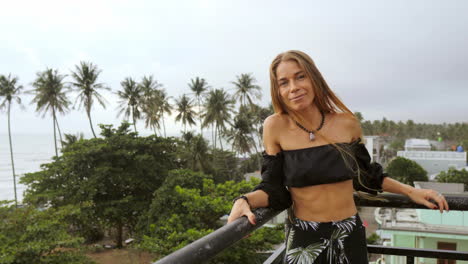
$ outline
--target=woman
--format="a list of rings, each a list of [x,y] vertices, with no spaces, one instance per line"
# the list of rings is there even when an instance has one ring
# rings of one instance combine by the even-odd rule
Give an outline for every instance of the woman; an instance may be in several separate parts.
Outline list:
[[[305,53],[298,51],[289,51],[278,55],[273,61],[270,68],[271,95],[275,113],[264,121],[263,139],[265,147],[262,169],[262,182],[251,192],[235,199],[229,218],[228,223],[242,216],[246,216],[251,224],[255,226],[255,217],[251,210],[260,207],[271,207],[278,210],[289,208],[289,220],[284,263],[368,263],[365,230],[359,217],[353,198],[353,189],[373,194],[384,191],[406,195],[415,202],[433,209],[448,210],[448,204],[442,195],[433,190],[417,189],[387,177],[378,163],[370,163],[370,156],[361,141],[362,133],[359,122],[350,111],[329,88],[311,58]],[[436,205],[428,201],[435,200]]]

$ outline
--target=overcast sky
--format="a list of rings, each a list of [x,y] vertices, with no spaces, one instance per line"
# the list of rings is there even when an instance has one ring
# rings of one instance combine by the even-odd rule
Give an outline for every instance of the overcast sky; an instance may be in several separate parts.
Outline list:
[[[204,77],[213,88],[233,89],[231,83],[240,73],[253,73],[264,94],[261,104],[266,106],[270,101],[269,94],[268,67],[273,58],[280,52],[292,49],[303,50],[313,58],[330,86],[352,111],[361,111],[366,119],[413,120],[417,122],[468,122],[468,1],[403,0],[381,1],[217,1],[213,0],[185,1],[57,0],[25,1],[0,0],[0,74],[13,73],[29,91],[37,72],[49,67],[56,68],[63,74],[67,74],[82,60],[96,63],[102,71],[100,81],[106,83],[114,92],[120,89],[120,81],[129,76],[138,80],[144,75],[152,74],[163,84],[170,96],[175,97],[190,91],[187,83],[196,76]],[[12,116],[12,132],[17,133],[52,133],[52,122],[49,117],[41,118],[30,103],[32,96],[23,95],[24,111],[14,106]],[[103,92],[108,104],[106,110],[96,105],[93,111],[94,123],[119,124],[117,117],[117,98],[113,93]],[[90,132],[85,113],[74,110],[65,116],[58,116],[63,131],[67,133]],[[3,111],[0,116],[0,133],[6,133],[7,115]],[[168,132],[175,133],[182,129],[181,125],[168,121]],[[138,125],[140,131],[145,131],[142,120]]]

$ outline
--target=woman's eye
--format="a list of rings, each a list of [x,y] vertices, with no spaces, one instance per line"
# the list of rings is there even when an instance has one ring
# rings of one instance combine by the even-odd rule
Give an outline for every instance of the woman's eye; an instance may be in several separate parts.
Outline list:
[[[296,78],[300,80],[305,78],[305,75],[300,75]]]
[[[286,82],[282,82],[278,85],[281,87],[285,86],[287,83]]]

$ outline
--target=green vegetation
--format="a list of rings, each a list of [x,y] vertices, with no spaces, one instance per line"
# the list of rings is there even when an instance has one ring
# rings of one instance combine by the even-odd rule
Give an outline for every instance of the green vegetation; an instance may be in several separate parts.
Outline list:
[[[381,237],[375,233],[373,233],[368,237],[367,237],[366,241],[368,245],[377,245],[381,244]]]
[[[416,123],[412,120],[408,120],[405,122],[401,121],[397,122],[384,118],[381,120],[376,120],[372,121],[364,119],[361,113],[357,112],[355,114],[362,120],[361,123],[364,135],[388,135],[394,137],[397,141],[394,146],[398,148],[397,150],[403,150],[404,139],[411,138],[426,138],[436,140],[440,136],[444,141],[452,142],[456,145],[462,144],[466,148],[468,145],[468,123],[440,124],[436,124]]]
[[[393,178],[403,183],[410,184],[408,185],[414,186],[413,181],[428,181],[427,172],[420,165],[413,161],[402,157],[395,157],[389,164],[386,169],[387,173]]]
[[[70,234],[68,220],[81,214],[80,210],[75,206],[69,206],[45,209],[41,210],[31,206],[16,208],[8,204],[8,202],[0,202],[0,245],[0,264],[28,264],[33,263],[42,264],[56,264],[69,263],[76,264],[93,263],[81,254],[77,247],[83,242],[82,238]]]
[[[460,170],[456,170],[456,169],[451,168],[447,171],[443,171],[438,174],[436,178],[437,182],[456,183],[463,183],[465,191],[468,190],[468,171],[464,169]]]
[[[101,137],[88,139],[66,134],[62,154],[55,157],[51,163],[43,164],[40,171],[26,174],[20,181],[28,186],[24,200],[25,207],[16,210],[2,203],[2,219],[13,226],[5,225],[5,237],[1,237],[0,241],[9,241],[1,254],[14,263],[87,263],[87,259],[83,257],[79,245],[98,241],[107,233],[113,234],[116,247],[123,247],[123,240],[130,237],[137,238],[135,246],[161,257],[211,232],[224,224],[220,219],[230,212],[232,198],[252,190],[259,180],[248,182],[242,179],[240,162],[233,152],[211,148],[201,136],[186,132],[181,140],[156,136],[140,137],[130,130],[131,124],[124,122],[120,127],[114,128],[110,125],[101,125]],[[275,228],[262,228],[213,259],[210,263],[260,263],[265,258],[257,252],[270,249],[284,239],[283,228],[279,226]],[[35,222],[42,226],[37,236],[38,240],[29,239],[14,249],[12,241],[23,239],[20,230]],[[32,247],[36,251],[29,251],[28,259],[22,262],[15,258],[24,258],[20,248]],[[25,222],[18,226],[17,218],[22,218]],[[47,239],[40,237],[46,235]]]
[[[211,176],[186,170],[175,170],[170,172],[163,185],[154,194],[154,199],[146,216],[142,218],[140,222],[139,233],[144,234],[141,245],[142,248],[155,253],[166,255],[209,233],[223,225],[219,219],[231,209],[231,200],[240,193],[248,192],[257,184],[258,180],[252,182],[240,181],[242,182],[227,181],[216,185]],[[244,239],[215,258],[209,263],[256,263],[264,259],[256,253],[270,248],[274,245],[280,243],[284,238],[281,225],[277,228],[262,228],[254,233],[250,238]],[[186,217],[189,211],[190,216]]]
[[[116,231],[117,246],[122,248],[122,237],[124,228],[132,230],[139,216],[150,205],[154,190],[161,186],[169,170],[179,167],[175,154],[177,140],[154,137],[137,137],[136,133],[129,132],[130,123],[125,123],[120,127],[115,129],[110,126],[101,126],[103,138],[97,138],[89,140],[81,140],[62,149],[63,154],[51,163],[42,166],[43,171],[26,174],[21,181],[29,186],[25,196],[25,202],[39,206],[49,204],[56,208],[65,205],[87,205],[75,224],[88,240],[93,240],[88,236],[96,234],[95,229],[110,228]]]

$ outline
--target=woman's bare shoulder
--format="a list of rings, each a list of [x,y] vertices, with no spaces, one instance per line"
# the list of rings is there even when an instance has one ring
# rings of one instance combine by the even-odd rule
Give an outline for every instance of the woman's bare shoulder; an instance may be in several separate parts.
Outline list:
[[[287,115],[286,114],[282,114],[276,113],[267,117],[264,121],[264,128],[267,129],[274,129],[278,128],[283,127],[289,122],[289,119]]]
[[[266,152],[271,155],[274,155],[280,151],[281,151],[281,147],[279,141],[280,136],[282,129],[284,129],[289,122],[289,118],[284,114],[280,114],[274,113],[276,114],[271,115],[265,119],[263,129],[263,139]]]
[[[345,113],[333,113],[332,115],[332,119],[335,126],[336,127],[343,131],[349,131],[352,140],[354,140],[362,136],[362,132],[360,123],[358,119],[351,113]]]

